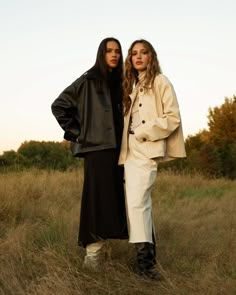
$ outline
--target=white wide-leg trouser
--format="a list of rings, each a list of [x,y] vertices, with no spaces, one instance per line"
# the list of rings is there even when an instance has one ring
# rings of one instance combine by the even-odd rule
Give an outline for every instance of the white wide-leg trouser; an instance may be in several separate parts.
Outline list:
[[[157,171],[157,163],[155,160],[147,158],[142,151],[142,143],[137,141],[134,135],[130,134],[129,137],[129,149],[126,161],[124,165],[125,173],[125,180],[126,202],[128,219],[129,229],[129,242],[132,243],[147,242],[154,243],[153,238],[153,233],[155,236],[152,214],[152,203],[151,194],[154,183],[156,179]]]

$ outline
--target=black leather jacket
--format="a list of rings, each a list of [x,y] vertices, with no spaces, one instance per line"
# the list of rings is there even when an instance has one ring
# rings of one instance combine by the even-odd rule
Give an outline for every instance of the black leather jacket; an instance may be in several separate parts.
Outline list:
[[[88,71],[80,77],[64,90],[52,104],[51,109],[59,124],[65,132],[64,137],[66,140],[71,141],[71,148],[73,155],[82,157],[84,153],[88,152],[117,147],[117,141],[114,123],[113,112],[110,91],[106,83],[102,82],[102,91],[97,92],[96,84],[98,80],[95,73]],[[123,122],[121,107],[117,106],[119,110],[120,122]]]

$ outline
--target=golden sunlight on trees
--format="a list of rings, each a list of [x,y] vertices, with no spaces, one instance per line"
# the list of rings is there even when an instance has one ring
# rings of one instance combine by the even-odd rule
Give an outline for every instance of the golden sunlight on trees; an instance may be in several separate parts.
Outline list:
[[[166,163],[161,163],[159,167],[162,170],[170,170],[177,173],[182,172],[189,173],[193,173],[197,172],[209,177],[223,177],[232,179],[236,179],[236,95],[231,98],[225,98],[223,105],[209,108],[208,117],[208,130],[205,129],[198,132],[197,134],[188,136],[185,141],[187,155],[187,159],[180,159]],[[79,159],[73,158],[70,149],[70,142],[66,141],[61,142],[29,141],[22,144],[17,152],[13,151],[4,152],[0,159],[0,171],[23,169],[30,168],[66,170],[81,167],[83,162]]]
[[[209,138],[212,143],[218,146],[221,146],[226,144],[227,143],[231,143],[236,142],[236,96],[233,96],[233,98],[225,98],[225,102],[219,107],[210,108],[209,111],[208,118],[209,134]]]
[[[225,98],[225,101],[220,107],[209,108],[208,121],[209,130],[204,130],[192,136],[188,136],[186,140],[186,146],[188,157],[185,163],[185,168],[189,171],[197,171],[210,176],[221,176],[234,179],[236,178],[236,95],[232,98]]]

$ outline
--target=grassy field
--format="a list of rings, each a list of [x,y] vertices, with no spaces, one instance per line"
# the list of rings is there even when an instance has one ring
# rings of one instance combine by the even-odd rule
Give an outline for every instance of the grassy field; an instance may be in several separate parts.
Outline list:
[[[83,179],[81,172],[62,172],[30,171],[28,172],[0,174],[0,295],[7,295],[39,295],[110,294],[137,295],[141,294],[162,295],[196,295],[231,295],[236,294],[236,182],[221,179],[215,180],[209,180],[197,175],[177,175],[162,173],[158,175],[153,197],[154,212],[158,237],[158,266],[164,280],[157,282],[144,280],[134,274],[132,270],[134,263],[134,248],[125,241],[109,241],[112,250],[111,257],[104,265],[99,273],[93,273],[82,269],[84,250],[77,246],[77,236],[79,217],[80,197]]]

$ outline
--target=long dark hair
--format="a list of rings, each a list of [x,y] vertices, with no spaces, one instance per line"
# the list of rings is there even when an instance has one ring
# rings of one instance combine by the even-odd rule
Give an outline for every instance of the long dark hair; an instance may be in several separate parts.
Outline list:
[[[147,68],[145,76],[145,85],[149,85],[150,83],[153,87],[153,83],[155,78],[158,74],[162,73],[157,54],[154,48],[151,43],[146,40],[142,39],[140,39],[133,42],[128,50],[128,54],[125,61],[125,71],[123,85],[123,89],[124,95],[123,97],[124,113],[127,114],[129,110],[131,103],[131,101],[129,95],[132,91],[133,86],[136,81],[137,81],[138,75],[138,71],[134,69],[132,62],[132,51],[134,46],[138,43],[142,43],[149,53],[150,55],[150,61]]]
[[[102,40],[98,48],[96,59],[95,63],[91,70],[93,70],[100,75],[101,79],[106,81],[108,80],[109,70],[105,60],[105,56],[107,48],[107,44],[109,41],[113,41],[117,43],[119,47],[120,51],[120,58],[117,67],[112,70],[112,75],[115,79],[116,80],[120,80],[121,82],[123,75],[123,61],[122,48],[120,42],[116,38],[112,37],[109,37]]]

